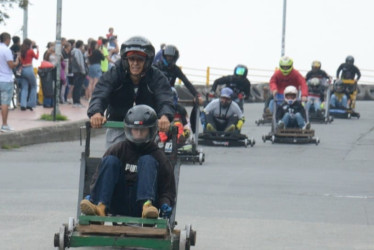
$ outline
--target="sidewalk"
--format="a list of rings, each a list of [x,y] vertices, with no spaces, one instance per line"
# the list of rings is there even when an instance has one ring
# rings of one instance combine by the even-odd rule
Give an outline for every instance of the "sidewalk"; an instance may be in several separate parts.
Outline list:
[[[8,119],[8,123],[14,131],[6,133],[0,131],[0,149],[10,147],[16,147],[40,143],[63,141],[76,140],[80,138],[80,127],[83,126],[88,119],[87,114],[88,102],[82,98],[81,103],[86,107],[82,108],[76,108],[69,104],[65,104],[59,105],[60,113],[67,117],[68,121],[49,121],[41,120],[40,118],[42,114],[52,114],[53,110],[52,108],[45,108],[42,106],[37,106],[33,111],[27,110],[22,112],[19,107],[9,111]]]

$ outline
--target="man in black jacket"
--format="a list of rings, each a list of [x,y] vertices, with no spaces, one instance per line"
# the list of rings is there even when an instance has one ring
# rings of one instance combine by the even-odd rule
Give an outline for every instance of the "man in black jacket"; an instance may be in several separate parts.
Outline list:
[[[175,85],[176,78],[178,78],[184,83],[185,87],[189,90],[193,97],[198,99],[200,104],[204,103],[199,94],[193,85],[188,79],[182,71],[176,64],[179,57],[179,52],[175,45],[166,45],[162,50],[162,55],[159,61],[158,61],[153,65],[162,71],[167,78],[171,87],[174,87]]]
[[[138,105],[131,108],[127,113],[124,120],[124,128],[126,140],[118,143],[109,148],[104,155],[100,164],[97,169],[92,181],[91,190],[91,195],[80,202],[82,214],[105,216],[108,214],[149,218],[158,218],[159,214],[158,209],[159,207],[162,217],[170,217],[175,200],[176,190],[173,168],[161,149],[159,149],[154,140],[158,130],[158,125],[157,116],[154,110],[146,105]]]
[[[338,80],[339,78],[346,79],[355,80],[356,84],[357,83],[361,76],[360,70],[354,64],[354,60],[353,56],[347,56],[345,62],[340,65],[337,70],[336,77]]]
[[[100,78],[94,90],[87,112],[93,128],[99,128],[107,119],[113,121],[123,121],[126,112],[135,104],[145,104],[153,108],[157,113],[159,119],[158,124],[160,131],[168,131],[175,112],[172,97],[172,92],[169,84],[165,76],[157,69],[151,66],[155,53],[155,49],[148,39],[143,37],[135,36],[123,43],[120,50],[121,60],[118,60],[112,68]],[[117,129],[107,129],[107,147],[124,139],[124,134],[123,130]],[[103,116],[106,110],[106,117]]]
[[[243,106],[244,100],[245,98],[249,98],[250,94],[250,87],[251,85],[249,80],[247,79],[248,69],[245,65],[240,65],[240,64],[235,67],[233,75],[224,76],[215,80],[211,89],[210,94],[212,98],[215,94],[218,85],[225,85],[225,87],[228,87],[232,89],[234,93],[232,97],[232,101],[233,100],[238,104],[242,111],[243,111]]]

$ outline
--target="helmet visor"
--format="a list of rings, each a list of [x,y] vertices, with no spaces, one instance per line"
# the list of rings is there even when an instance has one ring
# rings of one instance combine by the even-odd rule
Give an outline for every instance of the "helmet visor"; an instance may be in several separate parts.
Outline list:
[[[152,138],[153,136],[151,132],[151,128],[149,127],[141,127],[125,126],[125,134],[127,139],[132,142],[136,144],[140,144],[149,142]]]
[[[242,76],[245,74],[245,70],[247,70],[243,67],[237,67],[235,70],[235,75]]]
[[[285,66],[280,66],[281,69],[285,71],[290,70],[292,66],[284,65]]]

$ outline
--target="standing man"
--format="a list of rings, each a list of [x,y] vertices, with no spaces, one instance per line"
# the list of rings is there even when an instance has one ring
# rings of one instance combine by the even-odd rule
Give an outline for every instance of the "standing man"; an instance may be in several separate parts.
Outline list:
[[[133,36],[121,45],[120,53],[121,57],[109,71],[100,78],[93,92],[87,113],[93,128],[99,128],[106,120],[117,121],[123,121],[127,111],[135,105],[144,104],[150,106],[156,111],[158,118],[158,127],[160,131],[168,131],[172,120],[174,116],[173,94],[167,79],[161,71],[152,66],[152,62],[155,54],[155,49],[149,40],[140,36]],[[121,129],[108,128],[107,131],[107,147],[125,139],[124,131]]]
[[[13,56],[11,51],[8,47],[10,43],[11,37],[9,33],[4,32],[0,36],[0,87],[1,109],[2,121],[1,132],[8,132],[12,131],[11,127],[7,124],[8,112],[8,107],[10,104],[12,98],[14,85],[13,77],[13,73],[12,69],[16,67],[19,63],[19,55],[14,62],[13,60]]]

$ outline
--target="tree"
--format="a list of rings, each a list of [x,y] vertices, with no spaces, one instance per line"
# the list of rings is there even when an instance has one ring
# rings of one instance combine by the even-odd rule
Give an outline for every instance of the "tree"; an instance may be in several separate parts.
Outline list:
[[[0,0],[0,24],[3,23],[5,24],[6,22],[4,21],[10,17],[7,12],[10,8],[12,8],[17,5],[19,8],[23,9],[27,8],[28,4],[29,4],[29,0]]]

